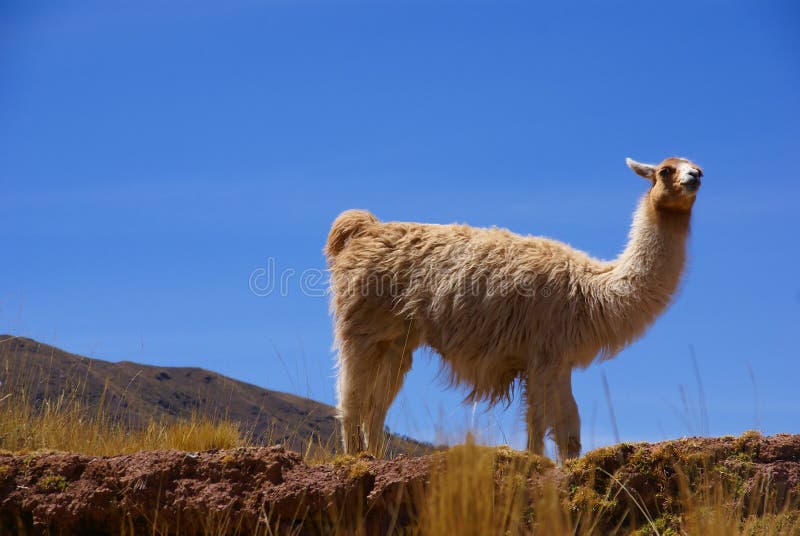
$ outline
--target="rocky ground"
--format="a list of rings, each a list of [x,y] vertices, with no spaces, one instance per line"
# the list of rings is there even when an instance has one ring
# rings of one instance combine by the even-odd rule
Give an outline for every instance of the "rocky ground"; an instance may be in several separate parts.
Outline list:
[[[364,529],[367,534],[380,534],[413,525],[433,471],[446,464],[448,453],[380,460],[364,457],[340,458],[327,465],[307,465],[298,454],[279,447],[258,447],[200,452],[156,451],[109,457],[92,457],[63,452],[0,453],[0,532],[26,534],[180,534],[327,533],[343,527]],[[750,510],[796,503],[800,492],[800,435],[761,436],[752,432],[738,438],[692,438],[653,444],[625,444],[595,450],[558,468],[542,458],[526,466],[527,485],[533,506],[544,482],[555,483],[565,505],[575,509],[602,509],[605,524],[612,526],[632,509],[625,500],[610,500],[606,492],[617,479],[651,512],[669,513],[681,488],[681,480],[697,481],[698,475],[715,476]],[[498,476],[512,459],[532,457],[503,448],[495,450]]]

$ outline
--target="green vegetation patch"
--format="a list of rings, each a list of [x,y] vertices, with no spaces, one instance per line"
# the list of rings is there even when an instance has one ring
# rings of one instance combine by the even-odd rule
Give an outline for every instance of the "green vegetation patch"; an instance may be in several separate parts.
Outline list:
[[[41,478],[36,485],[38,490],[47,493],[63,492],[68,488],[68,482],[62,475],[54,475],[47,475]]]
[[[4,482],[8,480],[14,476],[14,469],[10,465],[4,464],[0,466],[0,482]]]

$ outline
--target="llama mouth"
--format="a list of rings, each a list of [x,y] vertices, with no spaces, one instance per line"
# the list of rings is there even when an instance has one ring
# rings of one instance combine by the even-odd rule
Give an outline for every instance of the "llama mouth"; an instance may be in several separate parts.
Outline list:
[[[696,181],[695,181],[683,184],[682,186],[685,192],[685,193],[694,195],[695,194],[696,194],[699,189],[700,185],[700,181],[698,180]]]

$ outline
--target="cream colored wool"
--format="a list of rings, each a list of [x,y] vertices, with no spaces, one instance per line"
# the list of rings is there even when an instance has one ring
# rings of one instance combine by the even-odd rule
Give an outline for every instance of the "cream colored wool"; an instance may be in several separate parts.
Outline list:
[[[351,210],[342,213],[333,223],[325,250],[331,274],[331,302],[338,359],[338,407],[345,452],[381,451],[385,416],[411,366],[412,351],[420,346],[429,346],[442,357],[453,383],[469,387],[468,400],[508,401],[518,379],[524,389],[527,405],[528,449],[543,454],[545,433],[549,430],[563,459],[580,454],[580,420],[571,387],[571,370],[587,366],[597,358],[608,359],[639,337],[672,300],[683,271],[691,210],[702,173],[699,167],[684,159],[670,157],[657,166],[627,161],[634,171],[652,182],[635,211],[627,247],[615,261],[600,261],[553,239],[518,235],[504,229],[380,221],[367,211]]]

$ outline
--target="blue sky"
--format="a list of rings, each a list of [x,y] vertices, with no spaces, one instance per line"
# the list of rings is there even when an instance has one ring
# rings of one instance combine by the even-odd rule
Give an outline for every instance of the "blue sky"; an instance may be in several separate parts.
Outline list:
[[[301,288],[300,273],[325,269],[321,250],[331,221],[343,208],[368,208],[383,219],[499,225],[520,233],[551,236],[608,259],[624,247],[632,212],[647,184],[624,167],[625,156],[652,162],[673,154],[689,157],[704,167],[706,177],[695,208],[689,267],[676,303],[643,338],[612,361],[574,374],[574,388],[582,414],[584,448],[615,441],[601,379],[605,373],[622,440],[656,440],[703,432],[718,435],[758,428],[767,433],[798,432],[800,298],[797,200],[800,196],[796,156],[800,147],[800,9],[793,2],[606,2],[602,3],[443,2],[4,2],[0,10],[0,241],[0,331],[30,336],[93,357],[167,365],[197,365],[263,386],[335,403],[328,300]],[[394,430],[423,439],[456,437],[472,424],[486,441],[523,445],[519,403],[490,411],[459,405],[464,392],[446,389],[437,378],[438,358],[422,352],[386,422]],[[273,259],[277,271],[295,270],[285,291],[259,297],[250,290],[249,278]],[[702,404],[691,355],[693,350],[705,396]]]

